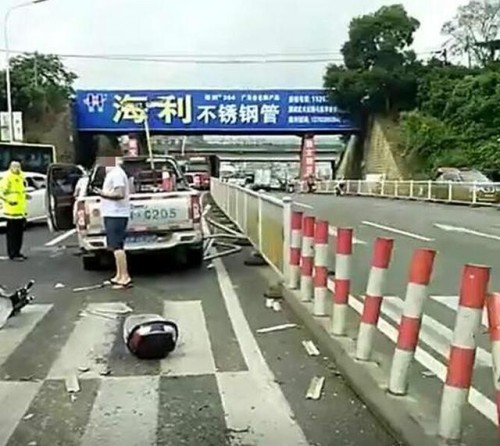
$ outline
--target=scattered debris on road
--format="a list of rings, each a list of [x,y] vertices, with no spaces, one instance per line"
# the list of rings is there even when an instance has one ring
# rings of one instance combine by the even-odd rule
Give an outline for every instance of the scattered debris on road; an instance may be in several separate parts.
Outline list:
[[[66,389],[68,393],[76,393],[80,391],[80,388],[78,379],[75,373],[71,373],[66,377],[65,382]]]
[[[314,377],[312,379],[306,394],[306,399],[310,399],[317,400],[321,397],[322,390],[325,382],[325,378],[323,377]]]
[[[313,342],[314,341],[309,340],[305,341],[305,339],[302,343],[307,352],[310,356],[319,356],[320,354],[319,350]]]
[[[268,333],[273,332],[285,330],[290,328],[294,328],[297,327],[297,324],[289,323],[290,324],[285,324],[259,329],[256,332],[260,334]]]
[[[96,290],[104,288],[106,286],[104,283],[100,283],[100,284],[93,285],[80,287],[76,288],[73,289],[73,292],[79,292]]]
[[[61,283],[56,283],[54,287],[56,289],[60,289],[65,288],[65,285]]]

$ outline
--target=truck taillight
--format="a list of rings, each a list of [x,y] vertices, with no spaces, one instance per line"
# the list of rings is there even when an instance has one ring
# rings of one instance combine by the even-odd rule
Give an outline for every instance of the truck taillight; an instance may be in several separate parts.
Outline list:
[[[190,216],[193,220],[194,223],[199,223],[201,220],[201,216],[200,199],[199,195],[191,195],[191,201]]]
[[[88,216],[86,212],[85,203],[81,201],[77,203],[76,222],[78,229],[83,230],[88,226],[89,221]]]

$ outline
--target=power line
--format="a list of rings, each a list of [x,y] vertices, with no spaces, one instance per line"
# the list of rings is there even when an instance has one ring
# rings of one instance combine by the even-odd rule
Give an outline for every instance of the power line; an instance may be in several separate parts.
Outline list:
[[[332,52],[321,52],[302,53],[278,53],[217,55],[202,54],[204,55],[186,54],[182,55],[178,54],[153,55],[121,54],[101,54],[49,53],[65,59],[71,59],[117,61],[134,62],[159,63],[228,65],[249,64],[294,64],[343,62],[343,58],[338,53]],[[34,51],[22,51],[16,50],[9,53],[18,55],[27,54],[41,54]],[[424,55],[435,54],[437,50],[432,50],[419,53],[419,55]],[[6,53],[6,49],[0,49],[0,53]]]

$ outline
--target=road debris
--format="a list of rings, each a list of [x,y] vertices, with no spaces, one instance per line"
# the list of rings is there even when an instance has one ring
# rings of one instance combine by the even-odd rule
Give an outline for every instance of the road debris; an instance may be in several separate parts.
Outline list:
[[[302,343],[307,352],[310,356],[319,356],[320,354],[319,350],[313,342],[314,341],[309,340],[305,341],[305,339]]]
[[[93,285],[80,287],[76,288],[73,289],[73,292],[79,292],[96,290],[104,288],[106,286],[104,283],[100,283],[100,284]]]
[[[54,287],[56,289],[60,289],[65,288],[65,285],[61,283],[56,283]]]
[[[273,303],[272,307],[275,312],[277,312],[281,311],[281,302],[278,300],[274,300]]]
[[[80,391],[80,387],[79,384],[78,379],[75,373],[70,373],[65,379],[65,383],[66,389],[68,393],[75,393]]]
[[[290,323],[288,324],[284,324],[265,328],[259,329],[256,332],[261,334],[285,330],[290,328],[294,328],[297,327],[297,324]]]
[[[271,309],[273,308],[273,299],[267,298],[265,302],[265,304],[266,308]]]
[[[90,371],[90,367],[86,366],[82,366],[78,368],[78,371],[82,373],[86,373],[86,372]]]
[[[126,304],[121,302],[110,302],[108,303],[104,303],[94,307],[94,311],[99,312],[97,313],[124,315],[133,312],[133,309]]]
[[[23,417],[23,421],[24,420],[26,421],[31,419],[32,417],[33,419],[34,414],[32,413],[30,413]]]
[[[323,377],[315,377],[312,379],[306,394],[306,399],[310,399],[317,400],[321,397],[322,390],[325,382],[325,378]]]

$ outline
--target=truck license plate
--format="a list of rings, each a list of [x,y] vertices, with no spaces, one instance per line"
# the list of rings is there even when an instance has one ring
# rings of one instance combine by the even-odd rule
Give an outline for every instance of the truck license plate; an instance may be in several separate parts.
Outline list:
[[[158,238],[154,235],[130,235],[132,236],[128,236],[125,243],[126,247],[129,247],[141,244],[147,244],[154,243],[157,239]]]
[[[166,223],[177,218],[177,209],[155,208],[145,206],[143,207],[136,207],[131,210],[131,223],[138,224],[142,222],[149,223],[149,222],[160,223]]]

